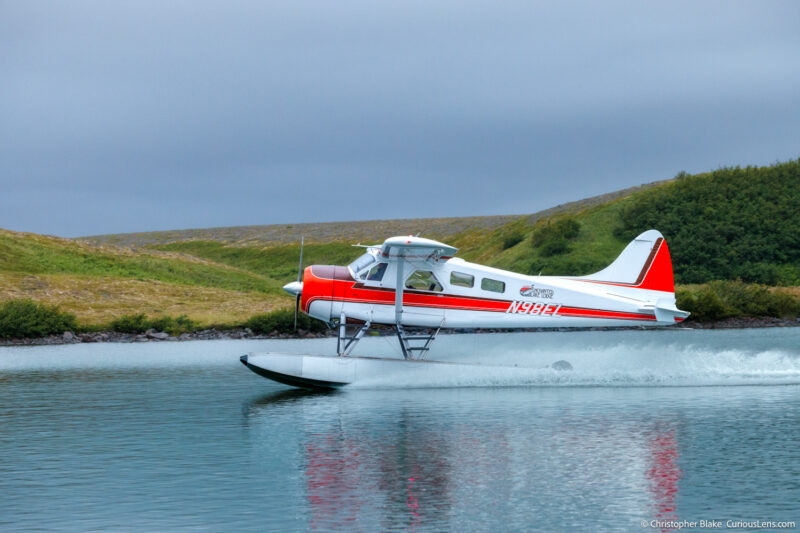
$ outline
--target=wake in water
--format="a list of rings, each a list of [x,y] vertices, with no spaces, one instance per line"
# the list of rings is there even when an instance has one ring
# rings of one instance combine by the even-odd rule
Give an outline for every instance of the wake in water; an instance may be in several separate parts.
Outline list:
[[[618,331],[440,335],[428,359],[464,363],[468,365],[427,365],[423,371],[389,375],[356,383],[350,387],[383,388],[486,386],[671,386],[800,384],[800,328],[766,328],[737,330],[630,330]],[[78,369],[93,369],[115,372],[126,372],[136,369],[157,372],[214,371],[226,376],[246,376],[238,358],[248,352],[284,352],[334,356],[335,339],[305,339],[301,340],[198,341],[177,343],[101,344],[0,348],[0,372],[59,371]],[[388,337],[364,338],[356,350],[356,356],[400,357],[396,338]],[[556,370],[549,366],[560,360],[568,361],[574,370]]]
[[[356,383],[357,387],[531,386],[676,386],[800,384],[800,328],[793,329],[717,331],[638,331],[452,336],[440,338],[446,346],[431,358],[482,365],[453,369],[443,366],[401,377],[392,376]],[[568,360],[573,370],[555,370],[551,365],[558,360]]]

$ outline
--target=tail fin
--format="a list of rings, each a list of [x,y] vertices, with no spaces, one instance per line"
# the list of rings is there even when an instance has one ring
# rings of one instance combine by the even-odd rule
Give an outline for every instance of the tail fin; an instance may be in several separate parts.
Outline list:
[[[589,281],[604,283],[642,289],[674,293],[674,281],[670,254],[666,241],[658,230],[648,230],[632,240],[613,263],[606,268],[596,273],[580,278]]]
[[[668,324],[682,321],[689,316],[688,312],[677,309],[674,294],[674,279],[669,249],[661,233],[655,230],[649,230],[636,237],[623,251],[612,264],[597,273],[579,278],[586,281],[634,289],[657,291],[668,294],[646,296],[648,301],[642,305],[641,311],[654,313],[657,322]],[[634,291],[628,291],[628,295],[641,294]]]

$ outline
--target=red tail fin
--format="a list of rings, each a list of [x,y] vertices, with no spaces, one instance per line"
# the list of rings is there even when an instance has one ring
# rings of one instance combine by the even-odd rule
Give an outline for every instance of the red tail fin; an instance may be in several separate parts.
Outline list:
[[[597,273],[579,278],[580,279],[597,283],[674,293],[674,281],[670,253],[666,242],[661,233],[655,230],[649,230],[636,237],[623,251],[611,265]]]

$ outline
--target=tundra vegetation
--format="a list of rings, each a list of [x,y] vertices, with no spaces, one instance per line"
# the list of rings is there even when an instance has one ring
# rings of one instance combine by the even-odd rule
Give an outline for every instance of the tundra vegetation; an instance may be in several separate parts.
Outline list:
[[[59,334],[65,331],[75,330],[78,326],[75,315],[60,310],[54,306],[49,306],[26,299],[5,301],[0,306],[0,339],[40,337],[53,334]]]
[[[123,333],[139,334],[151,330],[168,333],[172,335],[178,335],[196,330],[198,326],[196,322],[183,315],[177,317],[165,316],[161,316],[153,318],[149,318],[143,313],[132,315],[124,315],[111,321],[107,329],[118,332]]]
[[[692,176],[681,172],[674,181],[625,203],[619,214],[619,223],[614,234],[624,241],[651,227],[659,228],[668,238],[677,279],[682,283],[703,283],[713,280],[738,279],[749,282],[773,285],[800,285],[800,164],[796,161],[767,167],[727,168],[705,175]]]
[[[74,240],[0,230],[0,302],[30,310],[5,325],[0,335],[21,334],[20,324],[34,316],[48,324],[25,335],[39,335],[63,327],[45,316],[73,316],[73,322],[63,322],[64,329],[168,330],[177,333],[210,326],[251,328],[255,332],[286,331],[293,318],[294,299],[281,290],[281,286],[296,277],[300,235],[305,235],[304,264],[347,264],[360,253],[353,242],[378,243],[390,235],[412,233],[443,241],[460,248],[459,256],[466,260],[533,275],[583,275],[605,268],[638,232],[658,228],[667,238],[673,261],[679,307],[692,312],[694,320],[714,320],[739,316],[797,316],[800,274],[800,159],[765,167],[727,168],[696,175],[680,173],[676,178],[566,204],[531,215],[259,226],[88,237]],[[312,329],[325,326],[301,315],[299,328]],[[29,305],[43,306],[36,313]]]
[[[280,309],[270,313],[260,314],[254,316],[248,319],[243,325],[250,329],[256,334],[286,333],[294,330],[294,311],[290,309]],[[310,318],[306,315],[299,313],[297,317],[297,327],[306,331],[317,332],[326,331],[327,325],[321,321]]]

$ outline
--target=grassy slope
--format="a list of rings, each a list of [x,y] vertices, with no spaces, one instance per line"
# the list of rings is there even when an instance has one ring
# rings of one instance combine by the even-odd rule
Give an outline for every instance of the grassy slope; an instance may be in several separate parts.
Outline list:
[[[29,298],[35,301],[58,305],[61,309],[75,313],[82,325],[103,325],[122,315],[144,313],[150,316],[168,315],[173,316],[187,315],[203,325],[240,323],[253,315],[283,307],[287,304],[284,298],[257,292],[244,292],[201,286],[180,285],[158,281],[114,277],[61,274],[31,275],[9,272],[0,272],[0,301]]]
[[[536,225],[527,223],[510,224],[496,231],[491,235],[464,235],[453,241],[463,248],[462,255],[465,259],[519,272],[535,274],[540,271],[545,275],[578,275],[587,274],[604,268],[620,253],[627,243],[615,237],[613,232],[620,209],[629,199],[625,198],[613,201],[603,205],[592,207],[571,216],[580,223],[580,234],[571,244],[571,249],[568,253],[550,257],[543,257],[531,244],[531,238]],[[503,237],[516,232],[523,238],[518,244],[505,250],[502,249]],[[548,218],[537,223],[546,223]]]
[[[518,217],[513,221],[489,230],[471,229],[448,235],[430,235],[460,248],[459,258],[525,273],[562,274],[569,275],[586,273],[603,268],[628,244],[615,237],[613,233],[619,211],[626,200],[622,199],[581,211],[574,215],[581,224],[581,233],[572,245],[573,251],[565,255],[547,258],[541,257],[531,245],[530,236],[536,226],[529,217]],[[204,240],[188,240],[152,246],[153,250],[182,253],[260,273],[274,278],[288,281],[296,276],[300,245],[254,246],[237,243],[230,244]],[[323,244],[311,244],[304,246],[304,264],[347,264],[363,252],[349,243],[334,242]],[[522,238],[521,242],[506,250],[502,250],[504,237],[518,233]],[[372,241],[379,242],[389,235],[374,235]],[[540,219],[540,224],[549,219]]]
[[[0,271],[21,272],[32,274],[71,274],[157,280],[182,285],[197,285],[249,292],[279,293],[281,284],[276,281],[250,271],[227,265],[216,264],[195,257],[141,250],[137,251],[107,247],[99,247],[66,239],[0,230]]]
[[[563,205],[528,216],[497,217],[491,225],[486,220],[483,226],[476,227],[472,218],[465,218],[461,224],[455,219],[431,219],[439,221],[448,220],[447,224],[428,225],[426,219],[421,219],[416,229],[429,226],[433,231],[429,233],[421,232],[423,236],[442,240],[459,248],[459,256],[467,260],[526,273],[542,271],[546,274],[580,274],[603,268],[628,244],[613,236],[619,211],[631,194],[636,195],[666,182],[658,182]],[[250,233],[252,226],[240,233],[231,228],[224,240],[208,240],[203,233],[174,233],[138,234],[135,241],[152,250],[181,253],[253,271],[281,280],[290,280],[296,275],[300,244],[277,244],[270,240],[271,230],[257,238]],[[343,241],[327,241],[319,235],[326,234],[338,236],[338,232],[325,228],[336,224],[319,224],[317,229],[307,228],[315,237],[304,248],[304,264],[348,264],[362,252],[351,245],[355,242],[379,243],[389,236],[404,233],[393,226],[372,221],[370,230],[359,227],[360,239],[347,239]],[[574,252],[557,258],[540,258],[531,246],[530,237],[536,225],[561,216],[573,216],[581,222],[581,232],[574,244]],[[523,240],[513,247],[503,251],[503,239],[512,234],[519,234]],[[103,236],[86,238],[90,242],[107,242]],[[573,271],[576,266],[582,266],[581,272]],[[170,242],[160,242],[166,238],[176,239]]]
[[[125,313],[147,311],[152,313],[187,314],[205,323],[240,320],[255,313],[284,305],[281,288],[283,283],[257,272],[180,254],[141,250],[134,251],[106,246],[95,246],[71,240],[0,230],[0,300],[27,298],[58,305],[76,314],[83,323],[98,324]]]
[[[298,270],[299,245],[285,245],[268,247],[256,246],[227,245],[215,241],[196,240],[155,246],[151,248],[158,251],[176,252],[232,266],[278,279],[285,283],[296,278]],[[309,244],[304,247],[304,264],[347,264],[360,255],[364,251],[347,243],[329,243],[325,244]]]

